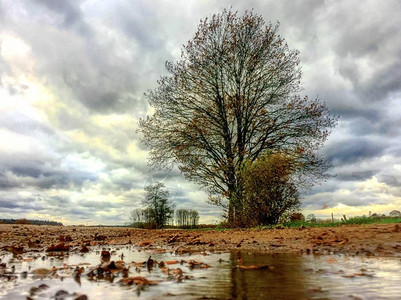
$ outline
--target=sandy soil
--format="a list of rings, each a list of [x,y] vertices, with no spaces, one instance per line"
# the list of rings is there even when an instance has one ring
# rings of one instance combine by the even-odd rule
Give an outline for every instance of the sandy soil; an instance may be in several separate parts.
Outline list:
[[[167,230],[146,230],[115,227],[49,226],[0,224],[0,254],[11,251],[17,254],[32,251],[61,251],[80,249],[86,251],[84,246],[131,244],[146,248],[170,251],[175,251],[179,253],[205,251],[245,251],[271,253],[293,253],[338,254],[370,256],[401,256],[401,224],[384,224],[345,226],[330,228],[311,228],[256,230],[230,230],[218,231],[212,230],[206,231],[165,229]]]

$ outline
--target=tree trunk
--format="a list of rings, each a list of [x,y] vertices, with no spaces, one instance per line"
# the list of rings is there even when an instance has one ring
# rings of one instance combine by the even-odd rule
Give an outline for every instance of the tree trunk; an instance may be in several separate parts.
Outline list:
[[[229,198],[228,211],[228,223],[231,224],[229,225],[234,224],[234,217],[233,204],[231,200]]]
[[[242,221],[243,217],[243,201],[242,196],[243,198],[242,187],[236,181],[233,185],[230,184],[229,191],[229,195],[228,199],[229,203],[228,208],[228,221],[231,226],[242,226],[244,225]]]

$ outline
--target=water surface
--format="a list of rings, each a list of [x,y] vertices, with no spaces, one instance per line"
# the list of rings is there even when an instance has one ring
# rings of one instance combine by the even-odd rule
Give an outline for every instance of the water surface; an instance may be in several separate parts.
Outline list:
[[[180,278],[172,273],[168,274],[156,265],[150,271],[146,265],[135,267],[131,264],[128,277],[141,276],[156,282],[158,285],[144,286],[121,286],[120,281],[123,276],[120,272],[114,276],[102,278],[89,278],[86,274],[100,263],[100,251],[104,249],[96,246],[87,254],[71,253],[67,256],[53,257],[43,253],[28,253],[18,257],[7,255],[1,257],[2,262],[8,265],[0,274],[0,295],[0,299],[25,299],[28,295],[35,299],[53,299],[58,291],[65,290],[71,295],[64,299],[74,299],[80,294],[87,295],[89,299],[183,299],[198,299],[202,298],[217,299],[399,299],[401,292],[401,262],[399,258],[358,257],[336,256],[332,255],[324,256],[281,254],[271,255],[241,252],[225,253],[204,253],[179,255],[172,253],[160,253],[150,250],[146,251],[130,246],[105,248],[111,252],[111,262],[123,259],[125,263],[146,261],[150,257],[159,262],[176,260],[182,263],[167,265],[171,269],[180,268],[184,274]],[[59,268],[56,276],[44,276],[39,278],[31,272],[40,268],[50,269],[54,267]],[[209,268],[192,268],[187,264],[191,260],[208,264]],[[77,265],[86,269],[77,281],[73,271]],[[32,294],[30,288],[35,288],[44,283],[48,288]],[[12,265],[14,269],[14,276],[8,276],[12,271]]]

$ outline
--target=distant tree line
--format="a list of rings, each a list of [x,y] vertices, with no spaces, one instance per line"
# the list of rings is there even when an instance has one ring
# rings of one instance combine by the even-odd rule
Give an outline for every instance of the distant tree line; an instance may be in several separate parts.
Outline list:
[[[179,209],[175,211],[175,225],[181,228],[194,228],[198,225],[199,219],[199,214],[197,210],[187,209]]]
[[[138,228],[145,228],[149,229],[152,228],[156,228],[156,223],[153,217],[152,211],[148,208],[142,209],[137,208],[139,209],[136,209],[131,212],[130,221],[130,226]]]
[[[43,225],[62,226],[64,225],[60,222],[51,221],[47,220],[33,220],[24,218],[22,219],[0,219],[0,224],[23,224],[42,225]]]
[[[335,220],[333,216],[333,214],[331,219],[318,219],[315,214],[309,214],[305,217],[301,212],[296,212],[292,213],[283,214],[279,221],[282,223],[293,222],[305,222],[305,221],[310,223],[325,222],[331,221],[334,222]],[[340,220],[341,222],[348,221],[351,219],[366,219],[370,218],[372,219],[376,218],[380,219],[385,218],[401,218],[401,212],[398,210],[392,210],[388,215],[384,214],[377,213],[373,213],[369,212],[369,215],[358,216],[350,217],[350,219],[347,218],[345,214]]]
[[[196,228],[199,223],[199,215],[198,211],[190,209],[178,209],[173,213],[169,214],[169,218],[166,218],[163,224],[158,223],[155,219],[155,215],[152,210],[153,209],[146,208],[142,209],[136,209],[131,212],[130,220],[129,225],[136,228],[144,228],[148,229],[161,228],[168,226],[176,226],[180,228]]]
[[[130,218],[129,225],[138,228],[145,228],[149,229],[154,228],[162,228],[168,225],[174,225],[174,222],[178,227],[185,228],[193,228],[198,225],[199,217],[198,211],[190,209],[182,209],[174,210],[175,205],[169,198],[169,193],[166,189],[163,183],[155,183],[145,187],[146,195],[142,202],[143,208],[139,208],[132,211]]]

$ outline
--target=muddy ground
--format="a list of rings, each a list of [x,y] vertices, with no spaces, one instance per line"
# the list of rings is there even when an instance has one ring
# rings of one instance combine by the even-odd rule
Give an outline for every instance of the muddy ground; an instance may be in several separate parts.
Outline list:
[[[130,244],[145,248],[155,249],[178,253],[185,253],[223,251],[244,251],[268,253],[288,253],[337,254],[371,256],[401,256],[401,224],[389,224],[357,225],[328,228],[291,228],[260,230],[245,230],[237,229],[220,231],[214,230],[178,230],[174,229],[156,230],[147,230],[118,227],[48,226],[0,224],[0,253],[11,252],[18,254],[33,251],[61,251],[78,250],[85,253],[87,246],[104,245],[119,245]]]

